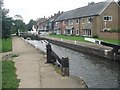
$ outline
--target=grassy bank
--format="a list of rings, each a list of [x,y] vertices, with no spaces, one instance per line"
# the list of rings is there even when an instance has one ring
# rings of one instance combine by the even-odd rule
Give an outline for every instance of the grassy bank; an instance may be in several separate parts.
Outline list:
[[[84,37],[78,36],[71,36],[59,35],[48,35],[51,37],[60,38],[70,40],[74,40],[82,42],[88,42],[84,40]],[[112,43],[115,44],[120,44],[120,41],[116,40],[104,39],[100,38],[96,38],[96,39],[105,41],[106,42]]]
[[[97,38],[100,40],[104,40],[102,41],[108,42],[114,44],[118,44],[119,46],[120,42],[119,40],[115,40],[105,39]]]
[[[48,35],[51,37],[60,38],[70,40],[74,40],[83,42],[87,42],[84,40],[84,37],[76,36],[69,36],[65,35],[67,36],[63,35]]]
[[[19,81],[21,81],[16,78],[17,77],[16,74],[16,69],[14,65],[14,62],[9,60],[10,61],[4,60],[6,61],[2,61],[2,88],[17,88],[19,85]]]
[[[0,52],[7,52],[12,51],[12,39],[11,38],[7,39],[6,40],[4,39],[0,39]]]

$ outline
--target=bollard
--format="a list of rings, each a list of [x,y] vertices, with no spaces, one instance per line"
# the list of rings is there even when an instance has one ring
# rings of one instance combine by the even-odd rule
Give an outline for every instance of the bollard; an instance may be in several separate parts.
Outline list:
[[[62,56],[62,71],[64,75],[69,76],[69,60],[67,56],[67,58],[63,58]]]
[[[46,45],[47,53],[47,62],[45,63],[51,63],[51,45],[49,43]]]

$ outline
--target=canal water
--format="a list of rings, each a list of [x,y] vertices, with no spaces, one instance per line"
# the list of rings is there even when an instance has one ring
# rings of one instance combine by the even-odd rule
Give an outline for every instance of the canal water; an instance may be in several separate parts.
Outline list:
[[[118,88],[118,76],[119,78],[118,73],[118,68],[120,68],[119,64],[114,61],[107,59],[92,55],[86,54],[81,52],[77,52],[63,47],[52,44],[51,43],[53,51],[60,57],[69,57],[70,71],[70,75],[72,76],[76,76],[82,78],[85,82],[89,88]],[[32,44],[41,50],[41,51],[46,52],[46,47],[45,43],[44,43],[40,41],[32,40],[27,41]]]

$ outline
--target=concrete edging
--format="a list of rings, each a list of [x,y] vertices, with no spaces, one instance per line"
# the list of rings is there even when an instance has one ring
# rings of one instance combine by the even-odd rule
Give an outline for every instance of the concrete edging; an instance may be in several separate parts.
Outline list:
[[[97,48],[93,48],[86,46],[85,46],[74,44],[69,43],[61,41],[49,39],[47,38],[43,38],[47,40],[51,43],[64,47],[71,49],[76,51],[85,53],[95,55],[106,58],[111,59],[113,59],[113,55],[111,50],[104,50]]]

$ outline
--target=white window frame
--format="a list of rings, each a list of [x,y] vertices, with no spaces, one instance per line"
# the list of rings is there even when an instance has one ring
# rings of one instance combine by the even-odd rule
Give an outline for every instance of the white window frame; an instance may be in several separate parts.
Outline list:
[[[83,29],[83,36],[91,36],[92,34],[92,33],[91,29]]]
[[[91,18],[92,20],[92,17],[88,17],[87,20],[88,23],[92,23],[91,22],[89,19]]]
[[[82,18],[82,24],[85,24],[85,18]],[[84,23],[83,21],[84,19]]]
[[[104,21],[112,21],[112,16],[103,16],[103,19]],[[105,20],[105,18],[109,18],[108,20],[107,19]],[[111,19],[110,19],[111,18]]]
[[[76,30],[76,35],[79,35],[79,30]]]
[[[68,20],[69,25],[73,25],[73,20],[71,19],[72,20]]]
[[[65,21],[63,21],[63,25],[65,25]]]
[[[79,24],[79,19],[76,19],[76,24]]]
[[[56,22],[56,26],[58,26],[58,22]]]

